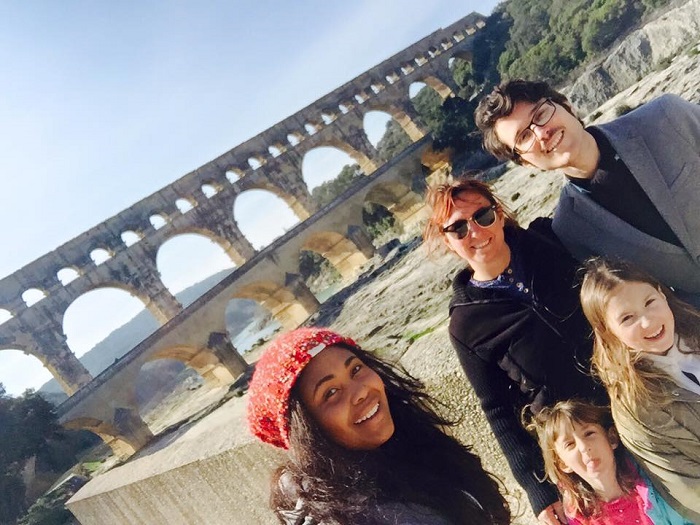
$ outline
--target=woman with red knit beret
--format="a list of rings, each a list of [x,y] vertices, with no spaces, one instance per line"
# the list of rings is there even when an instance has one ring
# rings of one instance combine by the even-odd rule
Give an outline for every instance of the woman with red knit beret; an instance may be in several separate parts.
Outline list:
[[[480,459],[457,441],[443,432],[442,427],[451,424],[434,411],[434,404],[419,381],[383,362],[357,346],[353,340],[323,328],[303,328],[282,335],[273,342],[259,361],[249,387],[248,421],[252,433],[265,442],[288,451],[290,459],[274,474],[271,499],[273,509],[284,524],[365,525],[375,524],[410,525],[504,524],[510,521],[508,505],[499,491],[498,481],[482,468]]]

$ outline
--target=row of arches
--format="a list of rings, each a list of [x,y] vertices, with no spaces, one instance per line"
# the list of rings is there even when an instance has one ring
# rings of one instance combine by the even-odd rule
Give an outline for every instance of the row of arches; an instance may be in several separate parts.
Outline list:
[[[250,189],[241,193],[236,199],[236,205],[232,213],[235,222],[243,235],[255,249],[262,249],[285,231],[295,225],[300,220],[283,201],[281,189],[275,193],[275,202],[271,209],[279,220],[282,230],[276,232],[272,229],[259,227],[260,194],[267,191],[259,189]],[[348,154],[330,146],[322,146],[309,151],[302,160],[302,177],[310,190],[323,183],[334,178],[346,166],[354,163]],[[60,268],[56,273],[56,279],[61,285],[65,286],[112,258],[119,249],[119,245],[111,247],[103,246],[93,247],[89,253],[90,264],[86,266],[74,265]],[[371,143],[376,146],[386,131],[387,123],[395,121],[391,115],[383,111],[373,110],[365,114],[365,131]],[[148,235],[147,229],[132,228],[121,232],[119,236],[122,245],[126,248],[136,245]],[[47,297],[48,291],[40,286],[31,286],[20,294],[26,306],[30,307]],[[176,218],[165,212],[156,212],[149,216],[149,226],[158,231]],[[179,197],[174,204],[180,215],[185,215],[197,207],[199,203],[194,197]],[[201,192],[207,198],[211,198],[224,189],[221,183],[210,182],[202,185]],[[411,91],[414,97],[421,89],[431,89],[422,83],[414,83]],[[239,174],[230,170],[225,174],[229,184],[235,183]]]

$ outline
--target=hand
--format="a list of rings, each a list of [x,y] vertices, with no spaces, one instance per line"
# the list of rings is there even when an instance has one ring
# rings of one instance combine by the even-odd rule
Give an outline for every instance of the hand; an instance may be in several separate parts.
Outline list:
[[[541,524],[548,525],[557,525],[566,524],[567,520],[563,511],[563,506],[561,502],[557,501],[542,511],[538,516],[538,520]]]

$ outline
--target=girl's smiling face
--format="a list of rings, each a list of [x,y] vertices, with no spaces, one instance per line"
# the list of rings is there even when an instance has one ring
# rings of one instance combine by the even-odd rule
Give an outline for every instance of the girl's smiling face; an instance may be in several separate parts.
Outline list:
[[[619,285],[610,292],[606,312],[606,324],[610,332],[628,347],[636,351],[657,354],[665,354],[673,345],[675,341],[675,326],[674,317],[664,294],[656,288],[647,283],[637,282],[626,282]]]
[[[384,385],[379,375],[364,363],[351,351],[341,346],[330,346],[324,349],[309,362],[299,378],[297,386],[301,401],[312,417],[329,438],[343,447],[354,450],[372,450],[384,444],[394,434],[394,425],[389,408]]]

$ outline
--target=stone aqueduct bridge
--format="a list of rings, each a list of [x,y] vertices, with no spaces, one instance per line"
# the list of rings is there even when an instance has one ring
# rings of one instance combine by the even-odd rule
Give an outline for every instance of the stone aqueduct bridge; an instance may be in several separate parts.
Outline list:
[[[475,12],[433,33],[362,74],[298,112],[8,276],[0,280],[0,308],[12,316],[0,326],[0,349],[18,349],[39,359],[69,395],[82,388],[89,392],[92,378],[68,347],[62,321],[67,308],[81,295],[103,286],[121,289],[138,298],[164,326],[138,348],[143,350],[148,341],[169,341],[148,354],[148,359],[167,357],[183,360],[207,378],[229,379],[240,373],[243,363],[223,329],[223,310],[184,308],[162,282],[155,262],[159,247],[175,235],[201,233],[221,246],[240,269],[224,280],[231,285],[227,299],[238,297],[254,299],[266,306],[286,326],[295,326],[317,308],[317,301],[298,275],[298,251],[305,249],[321,253],[346,276],[374,251],[362,224],[362,198],[384,205],[401,220],[412,214],[417,196],[399,165],[415,160],[416,146],[385,166],[364,132],[363,119],[369,110],[390,113],[413,141],[422,143],[426,132],[409,99],[409,85],[419,81],[431,86],[445,99],[457,91],[449,66],[453,58],[471,59],[474,33],[485,24],[483,17]],[[364,186],[334,206],[335,222],[322,210],[318,215],[300,170],[305,153],[322,146],[332,146],[348,154],[372,180],[371,187]],[[238,227],[232,213],[238,195],[252,189],[266,189],[284,200],[303,223],[272,245],[257,253]],[[108,417],[97,408],[98,416],[77,417],[72,425],[93,430],[119,449],[138,449],[151,435],[134,410],[132,398],[119,406],[109,397],[100,400],[114,412]],[[184,321],[203,313],[216,311],[219,319],[197,324]],[[30,306],[23,299],[30,290],[42,292],[44,298]],[[94,391],[95,400],[88,403],[86,395],[77,396],[89,406],[99,406],[100,396]],[[109,257],[97,265],[98,252]],[[371,176],[380,172],[386,180]],[[183,338],[176,344],[173,333]],[[202,332],[185,336],[187,330]],[[172,331],[172,326],[190,326]],[[71,273],[73,281],[61,277]]]
[[[350,271],[366,261],[375,252],[371,240],[361,228],[363,203],[392,200],[395,216],[403,218],[403,224],[422,219],[423,199],[419,191],[424,178],[421,172],[421,155],[430,142],[426,136],[403,152],[391,164],[383,166],[308,219],[300,223],[238,268],[89,383],[81,388],[59,407],[60,420],[66,427],[88,429],[100,435],[118,455],[128,456],[153,438],[151,432],[140,417],[135,395],[137,377],[143,365],[150,360],[166,357],[183,361],[198,371],[206,380],[230,383],[248,367],[228,340],[225,323],[225,309],[231,298],[246,298],[255,299],[271,310],[286,327],[296,327],[318,308],[318,301],[296,273],[299,251],[310,247],[321,250],[328,246],[327,254],[340,270]]]

